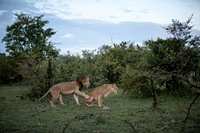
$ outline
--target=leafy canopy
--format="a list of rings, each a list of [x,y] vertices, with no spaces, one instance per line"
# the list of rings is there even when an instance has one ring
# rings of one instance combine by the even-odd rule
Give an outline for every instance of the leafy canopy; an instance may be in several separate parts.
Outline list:
[[[57,55],[58,51],[54,49],[52,42],[49,41],[49,38],[57,32],[54,32],[52,28],[48,28],[46,29],[44,28],[48,22],[47,20],[43,20],[43,15],[32,17],[28,15],[23,13],[18,13],[20,14],[15,14],[15,22],[11,25],[6,28],[7,33],[5,37],[4,37],[2,41],[5,42],[6,46],[6,51],[13,57],[21,58],[21,57],[24,53],[27,54],[33,53],[37,54],[38,59],[39,58],[43,58],[50,55]]]

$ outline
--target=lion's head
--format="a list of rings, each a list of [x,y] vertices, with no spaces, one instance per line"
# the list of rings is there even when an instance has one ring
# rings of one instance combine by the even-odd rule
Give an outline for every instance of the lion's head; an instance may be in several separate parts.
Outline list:
[[[118,88],[116,85],[117,84],[112,84],[112,91],[116,94],[117,94]]]
[[[89,77],[85,76],[81,76],[76,79],[79,84],[81,84],[81,86],[86,86],[87,88],[90,84]]]

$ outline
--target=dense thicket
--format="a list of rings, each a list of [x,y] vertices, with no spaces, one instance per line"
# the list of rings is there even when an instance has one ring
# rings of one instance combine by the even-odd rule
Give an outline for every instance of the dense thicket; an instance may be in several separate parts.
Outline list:
[[[16,14],[16,20],[12,25],[7,27],[7,33],[3,40],[6,44],[6,50],[9,55],[1,54],[0,59],[1,62],[0,67],[1,83],[7,82],[12,80],[21,79],[33,87],[29,96],[34,97],[38,97],[44,93],[48,87],[55,83],[72,80],[80,75],[89,75],[93,87],[106,82],[116,83],[127,93],[132,97],[140,97],[138,98],[153,96],[156,102],[156,96],[158,92],[166,92],[169,94],[175,94],[190,93],[192,87],[199,91],[200,83],[200,36],[193,36],[191,33],[192,26],[190,26],[192,16],[185,22],[180,22],[176,20],[171,21],[173,23],[163,28],[171,35],[165,39],[159,38],[156,40],[146,40],[143,45],[138,45],[132,42],[122,42],[118,44],[108,45],[103,45],[98,49],[91,51],[86,50],[82,51],[82,55],[75,55],[68,53],[65,55],[58,55],[58,51],[53,47],[53,43],[47,40],[56,33],[50,28],[44,29],[44,26],[49,22],[42,20],[43,16],[29,17],[31,16],[21,13],[23,14]]]

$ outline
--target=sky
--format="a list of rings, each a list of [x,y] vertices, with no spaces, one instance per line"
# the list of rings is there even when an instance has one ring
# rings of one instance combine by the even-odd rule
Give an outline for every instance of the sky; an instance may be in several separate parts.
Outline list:
[[[67,54],[68,51],[73,54],[81,53],[82,50],[93,50],[97,49],[103,45],[112,45],[112,43],[118,43],[122,41],[129,41],[134,42],[137,44],[142,44],[145,40],[152,39],[157,39],[158,37],[165,38],[169,36],[163,28],[163,26],[169,25],[172,21],[174,19],[184,22],[193,14],[192,22],[194,35],[200,35],[200,0],[0,0],[0,41],[6,34],[6,26],[12,24],[15,20],[13,13],[18,13],[23,12],[31,15],[32,16],[45,15],[43,19],[49,21],[48,27],[53,28],[56,33],[51,39],[51,41],[55,42],[55,47],[59,49],[61,54]],[[0,52],[5,52],[5,45],[1,41],[0,46]]]

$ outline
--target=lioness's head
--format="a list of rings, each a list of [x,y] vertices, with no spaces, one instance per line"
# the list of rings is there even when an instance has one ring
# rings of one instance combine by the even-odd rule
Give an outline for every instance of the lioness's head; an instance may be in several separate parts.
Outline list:
[[[79,83],[80,84],[83,86],[89,87],[88,86],[90,85],[89,78],[90,77],[85,76],[81,76],[76,79]]]
[[[112,84],[112,91],[116,94],[117,94],[118,88],[116,85],[117,84]]]

